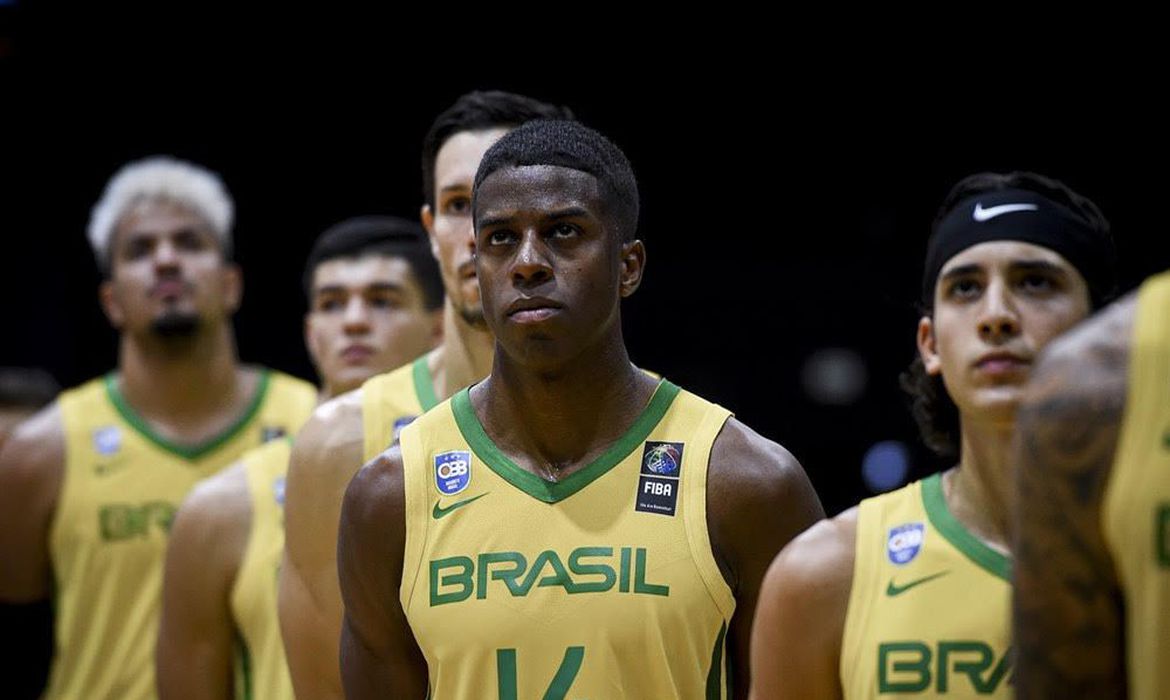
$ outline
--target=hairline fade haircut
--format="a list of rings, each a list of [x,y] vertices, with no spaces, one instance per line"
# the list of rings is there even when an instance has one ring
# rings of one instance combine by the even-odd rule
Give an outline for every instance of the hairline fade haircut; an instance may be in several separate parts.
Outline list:
[[[424,138],[422,153],[423,192],[425,202],[433,211],[436,207],[435,166],[438,153],[447,140],[457,133],[480,131],[498,128],[512,128],[535,119],[549,119],[572,120],[576,118],[568,107],[547,103],[522,95],[501,91],[472,91],[461,96],[449,107],[437,116]]]
[[[430,243],[425,231],[418,222],[394,216],[361,216],[344,220],[326,229],[316,240],[307,258],[302,281],[307,300],[312,304],[313,280],[317,268],[323,263],[339,259],[378,256],[404,259],[415,282],[422,293],[424,309],[431,311],[441,308],[443,302],[444,290],[438,265],[431,252]]]
[[[159,155],[127,163],[108,182],[101,197],[92,209],[87,231],[88,239],[103,274],[108,275],[110,271],[112,238],[118,224],[130,208],[143,201],[158,200],[174,202],[191,210],[206,222],[216,236],[225,259],[230,259],[232,252],[232,228],[234,220],[234,202],[219,175],[199,165],[169,156]]]
[[[476,197],[483,181],[494,172],[504,168],[543,165],[563,167],[587,173],[596,178],[607,214],[617,224],[621,240],[628,243],[636,237],[639,212],[639,193],[632,167],[622,150],[600,133],[577,122],[541,120],[529,122],[510,132],[494,144],[485,154],[476,173],[475,184]],[[477,209],[473,198],[473,213]]]
[[[1041,195],[1067,208],[1096,233],[1112,241],[1110,224],[1096,204],[1058,180],[1030,171],[1014,171],[1007,173],[982,172],[965,177],[954,185],[945,198],[932,224],[932,236],[954,207],[969,198],[977,195],[1009,189],[1027,190]],[[900,387],[909,399],[910,409],[924,443],[934,452],[945,457],[955,457],[959,455],[960,417],[958,409],[947,392],[941,376],[928,374],[920,356],[915,358],[899,378]],[[1091,308],[1095,311],[1108,303],[1116,293],[1116,288],[1090,294]],[[933,297],[920,310],[923,316],[933,316]]]

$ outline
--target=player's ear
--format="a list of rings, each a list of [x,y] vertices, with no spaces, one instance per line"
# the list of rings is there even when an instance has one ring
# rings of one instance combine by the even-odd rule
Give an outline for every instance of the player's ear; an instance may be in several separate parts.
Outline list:
[[[432,255],[439,260],[439,249],[437,239],[434,230],[434,212],[429,204],[423,204],[420,210],[420,221],[427,232],[431,247]]]
[[[243,275],[240,266],[233,262],[225,263],[225,267],[223,276],[225,305],[230,313],[235,313],[239,308],[242,302],[243,286]]]
[[[99,302],[103,311],[114,329],[121,330],[125,319],[125,315],[111,280],[108,277],[99,284]]]
[[[631,296],[640,285],[646,263],[646,252],[644,244],[639,239],[622,244],[621,253],[620,290],[622,298]]]
[[[937,345],[933,327],[933,319],[928,316],[923,316],[918,323],[916,339],[917,347],[925,369],[929,375],[936,376],[941,373],[941,362],[937,350]]]

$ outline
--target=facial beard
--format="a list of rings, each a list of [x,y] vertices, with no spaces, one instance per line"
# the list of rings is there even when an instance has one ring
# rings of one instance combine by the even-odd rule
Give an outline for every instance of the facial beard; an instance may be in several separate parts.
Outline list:
[[[150,325],[150,331],[156,338],[169,341],[189,339],[195,336],[200,326],[200,321],[197,315],[190,313],[168,312],[152,321]]]
[[[459,305],[458,312],[460,316],[465,323],[478,330],[488,330],[488,328],[482,306]]]

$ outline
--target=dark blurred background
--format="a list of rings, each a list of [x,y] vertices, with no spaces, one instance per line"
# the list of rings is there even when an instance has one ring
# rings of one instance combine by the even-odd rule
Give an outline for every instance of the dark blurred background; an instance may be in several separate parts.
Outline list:
[[[0,118],[4,143],[0,163],[0,299],[4,299],[0,364],[45,366],[67,387],[111,368],[116,345],[95,300],[99,278],[84,236],[90,209],[110,175],[125,161],[161,152],[193,160],[220,172],[237,201],[236,248],[248,288],[237,324],[241,357],[312,378],[301,336],[303,258],[324,227],[352,215],[383,212],[416,217],[421,202],[420,145],[431,119],[467,89],[505,89],[564,104],[625,149],[639,178],[643,204],[641,232],[650,253],[646,282],[625,308],[625,333],[635,361],[728,408],[759,432],[787,446],[805,466],[831,514],[873,491],[945,467],[920,446],[896,378],[914,356],[915,306],[926,237],[936,208],[954,180],[980,170],[1031,169],[1056,177],[1095,201],[1113,222],[1126,289],[1170,263],[1170,241],[1162,221],[1166,109],[1130,67],[1062,49],[1017,55],[999,44],[965,60],[931,47],[896,51],[879,41],[852,48],[793,46],[794,27],[768,37],[746,17],[732,29],[585,32],[570,24],[549,31],[456,35],[439,19],[348,18],[343,30],[310,15],[222,23],[213,32],[198,25],[204,17],[60,18],[0,2]],[[882,476],[868,484],[862,476],[867,456]]]

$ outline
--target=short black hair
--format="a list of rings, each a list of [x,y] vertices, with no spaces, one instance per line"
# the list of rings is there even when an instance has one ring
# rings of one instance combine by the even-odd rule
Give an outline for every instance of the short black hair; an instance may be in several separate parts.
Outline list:
[[[307,299],[312,303],[312,287],[314,272],[322,263],[339,258],[352,258],[370,255],[402,258],[407,262],[414,278],[422,292],[425,309],[433,310],[442,306],[444,292],[438,266],[431,252],[428,237],[421,225],[414,221],[392,216],[362,216],[345,220],[330,227],[318,237],[307,259],[303,276],[304,291]]]
[[[1027,171],[1014,171],[1007,173],[980,172],[963,178],[952,187],[944,199],[932,224],[931,235],[935,235],[939,226],[957,205],[970,198],[985,193],[1013,189],[1034,192],[1065,207],[1088,228],[1109,242],[1108,248],[1112,249],[1111,225],[1096,204],[1058,180],[1038,173]],[[937,454],[946,457],[958,457],[960,444],[960,417],[958,409],[947,392],[941,376],[928,374],[922,360],[917,356],[899,378],[899,384],[910,400],[910,408],[924,443]],[[1093,310],[1099,309],[1117,295],[1116,283],[1112,281],[1100,288],[1089,285],[1090,304]],[[925,316],[933,316],[933,296],[921,302],[920,313]],[[1115,260],[1106,261],[1111,270]]]
[[[575,118],[571,110],[565,106],[550,104],[522,95],[501,91],[473,91],[459,97],[452,105],[437,116],[424,138],[422,154],[422,168],[424,200],[433,210],[436,206],[434,172],[437,155],[444,143],[453,135],[462,132],[515,127],[535,119],[550,119],[571,120]]]
[[[541,120],[524,124],[503,137],[486,152],[476,173],[475,188],[477,192],[482,182],[492,173],[502,168],[541,165],[559,166],[588,173],[597,179],[606,211],[618,226],[621,240],[627,242],[635,239],[639,213],[639,192],[632,168],[624,153],[615,145],[600,133],[577,122]]]
[[[38,410],[49,404],[60,393],[60,386],[52,376],[44,369],[20,367],[0,367],[0,408],[14,408]]]

